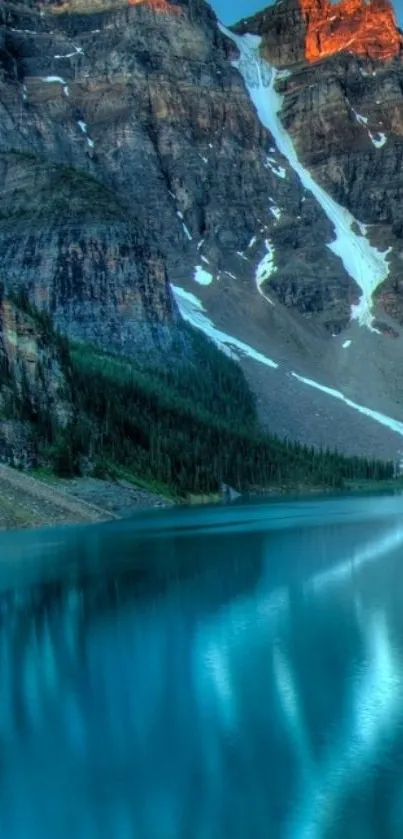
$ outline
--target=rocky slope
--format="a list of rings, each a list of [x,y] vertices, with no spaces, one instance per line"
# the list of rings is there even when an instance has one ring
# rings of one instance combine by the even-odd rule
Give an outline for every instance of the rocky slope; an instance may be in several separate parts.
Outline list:
[[[32,303],[48,312],[57,328],[71,337],[135,357],[172,359],[180,315],[171,285],[198,296],[217,326],[281,366],[279,374],[243,358],[244,369],[259,396],[263,420],[276,432],[349,450],[396,453],[398,436],[322,394],[313,393],[285,375],[293,370],[339,388],[368,406],[400,417],[396,346],[401,343],[382,335],[382,364],[376,339],[362,330],[353,363],[341,346],[349,328],[351,305],[359,301],[360,289],[328,246],[334,230],[325,212],[277,149],[272,135],[259,121],[242,77],[232,65],[238,50],[219,29],[214,13],[203,0],[155,0],[128,4],[119,0],[67,0],[61,3],[0,2],[0,275],[8,292],[25,289]],[[370,59],[340,53],[316,64],[305,60],[307,16],[297,0],[285,0],[242,26],[263,35],[262,53],[275,64],[293,70],[277,82],[284,95],[282,118],[300,155],[315,177],[362,221],[376,224],[373,237],[381,243],[399,243],[401,202],[399,180],[390,175],[399,171],[400,57],[373,65]],[[390,259],[394,269],[379,291],[384,333],[397,336],[400,313],[399,252],[396,246]],[[393,124],[393,134],[382,147],[374,147],[368,130],[377,138]],[[368,361],[372,387],[363,384],[362,365]],[[376,104],[379,83],[387,98]],[[300,423],[315,403],[311,421]],[[368,126],[353,114],[368,116]]]

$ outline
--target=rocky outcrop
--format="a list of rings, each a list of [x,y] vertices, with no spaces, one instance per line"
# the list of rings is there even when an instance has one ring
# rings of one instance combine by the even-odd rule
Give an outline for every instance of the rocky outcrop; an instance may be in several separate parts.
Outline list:
[[[49,312],[57,329],[73,337],[129,354],[141,349],[148,353],[158,346],[163,350],[170,344],[170,325],[174,326],[175,314],[168,287],[165,267],[160,251],[153,249],[135,225],[131,217],[130,208],[119,202],[115,194],[87,174],[56,163],[50,164],[34,155],[11,152],[0,155],[0,175],[3,185],[3,217],[0,221],[2,248],[0,264],[8,289],[18,292],[22,284],[34,305]]]
[[[61,361],[62,347],[54,340],[48,320],[44,317],[31,314],[27,298],[23,297],[19,300],[7,298],[1,290],[0,297],[0,461],[22,468],[35,465],[37,460],[37,442],[34,430],[36,424],[46,417],[51,417],[54,427],[65,428],[71,419],[72,413],[70,383],[67,379]]]
[[[1,396],[3,413],[7,413],[8,394],[10,391],[10,399],[20,401],[24,412],[33,414],[48,409],[58,426],[66,426],[71,416],[69,387],[60,360],[60,350],[51,337],[47,320],[38,321],[30,314],[28,304],[10,299],[2,295],[0,306],[0,361],[2,372],[2,391]],[[12,391],[9,390],[10,379],[12,383]]]
[[[0,463],[4,464],[20,469],[25,469],[36,468],[38,461],[38,456],[36,442],[33,430],[29,423],[10,419],[0,419]]]
[[[304,61],[314,62],[338,53],[346,52],[362,57],[380,61],[391,59],[402,52],[403,38],[398,28],[393,7],[389,0],[340,0],[334,3],[329,0],[281,0],[273,5],[251,17],[240,22],[232,28],[239,34],[249,32],[262,37],[262,54],[265,59],[279,68],[297,64]]]
[[[238,34],[251,33],[260,36],[262,40],[261,51],[264,58],[276,67],[280,68],[295,64],[305,59],[305,46],[307,30],[307,21],[300,0],[284,0],[284,2],[277,2],[256,14],[241,21],[231,28]]]
[[[359,56],[376,60],[388,60],[402,51],[403,39],[398,29],[393,8],[389,0],[343,0],[335,4],[326,0],[300,0],[306,23],[305,48],[305,56],[308,61],[315,61],[340,52],[348,52]]]

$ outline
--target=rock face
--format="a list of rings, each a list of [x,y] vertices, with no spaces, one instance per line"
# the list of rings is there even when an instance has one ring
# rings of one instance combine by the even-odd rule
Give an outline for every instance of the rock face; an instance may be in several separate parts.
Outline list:
[[[36,447],[33,425],[39,416],[52,416],[54,424],[62,428],[67,425],[71,417],[71,401],[70,384],[66,379],[60,361],[60,351],[48,334],[46,318],[40,323],[30,315],[27,300],[21,302],[6,297],[1,289],[0,296],[0,461],[19,467],[33,466],[36,462]]]
[[[335,3],[325,0],[283,0],[232,27],[239,35],[248,32],[262,36],[262,55],[271,63],[278,67],[289,66],[305,60],[314,62],[338,53],[344,52],[375,60],[385,60],[395,57],[402,51],[403,41],[402,36],[397,27],[395,13],[389,0],[343,0]]]
[[[300,159],[322,186],[343,206],[347,207],[357,219],[369,226],[368,233],[372,241],[382,249],[391,248],[389,277],[376,293],[384,311],[399,322],[403,324],[403,302],[401,281],[403,250],[403,178],[402,171],[403,149],[403,65],[400,55],[388,61],[374,61],[342,52],[317,63],[301,65],[282,83],[283,95],[282,119],[293,140]]]
[[[403,228],[403,83],[402,36],[396,25],[395,15],[388,0],[378,0],[367,3],[356,0],[344,0],[335,4],[322,0],[302,0],[296,4],[293,0],[285,0],[239,25],[236,30],[254,32],[262,37],[261,54],[277,66],[287,66],[290,74],[279,83],[283,97],[282,121],[293,141],[300,160],[324,188],[343,206],[349,209],[358,220],[366,224],[371,241],[382,249],[391,248],[389,277],[377,290],[376,295],[384,313],[403,324],[402,246]],[[276,56],[275,40],[277,31],[279,36]],[[288,48],[290,43],[295,45],[295,50]]]
[[[160,251],[149,243],[130,217],[130,210],[120,203],[113,192],[87,175],[67,166],[49,163],[37,156],[11,151],[0,155],[0,175],[3,186],[3,217],[0,221],[2,248],[1,264],[8,288],[17,291],[23,285],[35,305],[51,313],[55,326],[72,337],[107,346],[112,350],[132,353],[140,346],[149,351],[151,346],[169,346],[169,327],[175,320],[173,304],[169,294],[165,267]]]
[[[306,23],[305,48],[305,56],[308,61],[314,61],[341,52],[346,52],[376,60],[387,60],[398,54],[402,50],[403,40],[397,28],[395,15],[389,0],[342,0],[335,4],[325,0],[300,0]]]
[[[282,3],[278,2],[249,18],[242,20],[231,29],[239,34],[251,33],[262,37],[262,54],[264,58],[276,67],[282,68],[303,61],[305,57],[305,46],[307,31],[307,21],[300,0],[286,0]]]
[[[33,301],[50,312],[57,326],[72,336],[131,354],[148,353],[156,346],[166,352],[178,317],[167,283],[190,280],[198,263],[224,285],[245,277],[254,286],[255,265],[265,252],[265,238],[271,233],[276,250],[276,289],[281,301],[307,315],[315,313],[328,329],[340,328],[348,321],[349,301],[359,295],[339,262],[324,245],[332,230],[321,209],[305,194],[297,178],[277,153],[270,136],[257,119],[240,76],[231,67],[232,44],[220,34],[214,14],[202,0],[103,4],[101,0],[67,0],[68,5],[2,6],[4,47],[0,139],[0,175],[4,188],[0,234],[0,264],[5,283],[12,288],[24,285]],[[304,282],[300,280],[297,263],[304,264]],[[318,263],[324,280],[315,279]]]

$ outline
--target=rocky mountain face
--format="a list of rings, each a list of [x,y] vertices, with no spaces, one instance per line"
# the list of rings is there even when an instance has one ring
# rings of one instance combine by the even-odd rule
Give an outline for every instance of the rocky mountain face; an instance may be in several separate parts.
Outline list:
[[[325,0],[282,0],[251,17],[241,21],[232,29],[240,34],[248,32],[262,37],[262,55],[271,63],[277,67],[290,66],[302,61],[314,62],[338,53],[344,52],[376,60],[387,60],[397,55],[402,51],[403,41],[401,33],[398,29],[393,8],[388,0],[340,0],[336,3]]]
[[[378,60],[387,60],[400,53],[403,45],[403,39],[397,28],[395,14],[388,0],[371,0],[367,3],[360,0],[343,0],[335,5],[327,0],[301,0],[301,7],[306,22],[305,57],[308,61],[315,61],[343,51],[351,52],[362,57]]]
[[[261,52],[265,59],[278,68],[294,65],[305,60],[305,47],[307,31],[307,20],[300,0],[287,0],[287,2],[274,4],[248,18],[241,21],[231,29],[240,34],[250,33],[262,37]]]
[[[8,297],[4,293],[0,287],[0,461],[21,467],[36,465],[37,449],[34,430],[38,416],[51,417],[55,427],[65,428],[71,418],[71,391],[61,361],[60,349],[49,335],[46,317],[34,317],[30,314],[28,301],[24,297],[20,300]]]
[[[219,32],[212,11],[202,1],[166,6],[146,3],[102,9],[99,4],[72,0],[68,7],[48,5],[47,10],[6,5],[3,9],[4,27],[2,119],[0,134],[3,193],[0,237],[2,269],[11,286],[23,283],[36,303],[47,306],[58,326],[73,335],[131,352],[143,345],[150,322],[171,329],[175,316],[167,282],[188,279],[198,263],[228,286],[234,276],[254,276],[255,263],[264,252],[264,238],[277,209],[284,215],[274,234],[279,253],[278,277],[297,275],[294,254],[296,248],[306,267],[305,287],[284,290],[283,299],[304,311],[321,308],[330,326],[348,319],[348,309],[339,299],[355,293],[337,260],[318,243],[332,233],[325,215],[307,196],[291,171],[285,180],[271,138],[257,120],[241,79],[230,66],[231,46]],[[326,275],[326,286],[316,283],[313,269],[320,260]],[[295,217],[301,222],[295,231]]]
[[[299,156],[318,182],[342,205],[350,210],[357,219],[369,226],[371,239],[382,248],[391,247],[389,259],[390,269],[388,278],[375,292],[380,305],[380,319],[386,314],[403,324],[403,303],[401,278],[403,222],[403,177],[402,170],[403,136],[403,66],[401,54],[401,35],[395,27],[395,38],[388,37],[391,55],[385,60],[374,59],[375,55],[383,53],[382,39],[370,38],[357,43],[354,39],[348,51],[341,51],[317,62],[299,64],[282,84],[283,102],[282,117],[283,123],[293,140]],[[383,23],[387,8],[382,4],[379,13],[379,25],[386,38],[388,28]],[[364,55],[365,43],[369,48]]]
[[[382,364],[372,337],[361,329],[362,345],[354,363],[331,337],[349,329],[351,308],[360,299],[360,290],[328,243],[334,238],[332,223],[258,118],[242,77],[232,64],[238,54],[234,43],[219,29],[214,13],[204,0],[72,0],[18,3],[0,1],[0,276],[10,294],[25,290],[31,303],[49,313],[55,326],[71,338],[133,357],[162,358],[170,365],[180,316],[172,286],[195,296],[217,326],[288,371],[296,369],[400,418],[396,400],[396,350],[387,336],[398,335],[403,312],[399,273],[403,251],[403,218],[400,169],[403,77],[399,33],[389,27],[391,7],[378,0],[364,6],[344,0],[342,13],[324,1],[283,0],[236,28],[262,36],[261,54],[279,69],[277,88],[283,97],[282,120],[304,165],[324,187],[370,229],[374,243],[392,248],[389,277],[378,291],[382,340],[388,341]],[[368,419],[364,431],[350,434],[350,415],[326,410],[283,374],[274,381],[254,361],[243,359],[242,364],[258,396],[262,417],[271,430],[313,443],[335,444],[347,450],[395,452],[396,436],[381,428],[383,444]],[[375,371],[370,394],[365,390],[360,372],[364,358]],[[346,13],[355,32],[354,50],[346,53]],[[371,20],[388,21],[388,36],[381,36]],[[335,30],[338,47],[330,55],[328,44]],[[320,61],[306,49],[312,39]],[[311,423],[301,422],[315,404]],[[355,45],[371,44],[365,53]]]

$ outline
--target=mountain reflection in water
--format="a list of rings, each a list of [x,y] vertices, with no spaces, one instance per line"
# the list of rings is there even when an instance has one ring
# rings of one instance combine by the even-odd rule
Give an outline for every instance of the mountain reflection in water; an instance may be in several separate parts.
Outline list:
[[[340,839],[377,837],[399,839],[403,834],[403,502],[398,498],[332,500],[166,512],[106,526],[1,534],[0,725],[0,836],[9,839],[229,839],[268,839]]]

